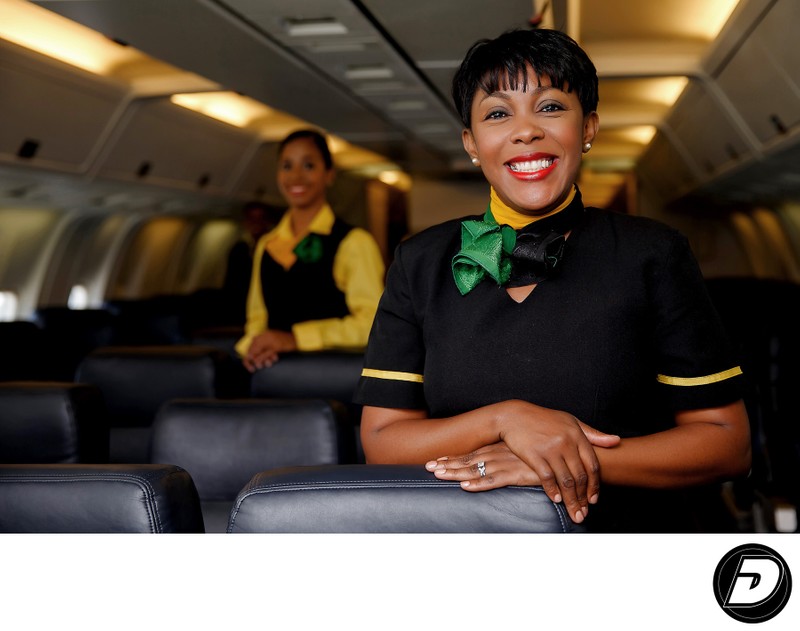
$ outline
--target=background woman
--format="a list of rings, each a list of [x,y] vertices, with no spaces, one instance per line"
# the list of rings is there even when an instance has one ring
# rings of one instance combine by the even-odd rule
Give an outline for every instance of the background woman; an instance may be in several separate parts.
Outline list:
[[[749,424],[741,398],[741,372],[731,354],[686,239],[671,228],[650,220],[584,207],[576,184],[583,154],[589,151],[599,128],[596,69],[574,40],[555,30],[516,31],[473,45],[453,80],[453,97],[464,124],[463,147],[492,186],[487,213],[434,226],[401,244],[394,259],[373,328],[356,402],[364,404],[361,440],[369,463],[420,463],[442,479],[457,480],[470,492],[510,485],[542,485],[553,502],[563,502],[572,520],[595,530],[692,530],[688,488],[746,473],[750,462]]]
[[[255,249],[252,278],[248,295],[245,334],[236,347],[245,367],[251,372],[273,364],[283,352],[365,346],[383,286],[384,266],[378,246],[367,231],[349,225],[336,217],[327,200],[327,190],[334,180],[333,161],[324,136],[315,130],[298,130],[280,142],[277,179],[279,188],[289,207],[278,225],[260,239]]]

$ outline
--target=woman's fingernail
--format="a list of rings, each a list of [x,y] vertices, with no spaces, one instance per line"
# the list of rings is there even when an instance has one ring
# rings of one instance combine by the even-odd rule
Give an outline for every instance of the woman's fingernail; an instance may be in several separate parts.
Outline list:
[[[591,496],[589,500],[590,504],[595,504],[597,503],[599,498],[598,494],[595,494]]]
[[[466,488],[470,486],[470,481],[463,481],[462,480],[461,485],[462,488]]]
[[[433,461],[429,461],[431,462],[427,462],[425,466],[427,470],[431,471],[435,469],[437,465],[437,462]]]
[[[562,499],[561,495],[560,494],[556,494],[553,500],[555,504],[556,503],[561,503]]]
[[[588,514],[588,507],[582,507],[581,511],[582,511],[584,517],[586,517]]]
[[[584,519],[584,514],[580,511],[578,512],[577,512],[573,518],[574,522],[577,523],[581,523]]]

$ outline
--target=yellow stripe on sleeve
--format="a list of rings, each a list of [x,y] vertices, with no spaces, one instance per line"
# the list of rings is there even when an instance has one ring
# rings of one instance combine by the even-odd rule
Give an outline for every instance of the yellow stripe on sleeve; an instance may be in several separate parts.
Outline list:
[[[414,373],[395,371],[389,371],[370,369],[366,368],[362,370],[362,376],[380,379],[401,381],[423,383],[423,375]]]
[[[742,374],[742,369],[738,366],[728,370],[710,375],[690,378],[674,377],[661,374],[657,375],[657,381],[664,384],[679,386],[692,386],[705,385],[722,381]]]

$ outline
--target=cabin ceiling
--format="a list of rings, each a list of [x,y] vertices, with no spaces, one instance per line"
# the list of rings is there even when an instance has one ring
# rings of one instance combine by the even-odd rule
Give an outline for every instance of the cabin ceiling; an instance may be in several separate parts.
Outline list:
[[[120,64],[114,71],[119,78],[134,77],[138,88],[152,98],[172,89],[164,64],[172,66],[176,83],[199,90],[233,90],[322,128],[352,144],[379,155],[412,174],[475,176],[460,143],[460,123],[450,103],[449,82],[468,45],[482,37],[493,37],[508,29],[531,27],[531,21],[565,30],[584,46],[596,64],[600,78],[600,135],[586,160],[581,185],[589,204],[605,205],[618,193],[624,180],[644,154],[653,135],[664,130],[674,102],[685,83],[708,78],[707,59],[710,53],[725,54],[710,49],[718,30],[738,2],[734,0],[666,0],[635,2],[628,0],[262,0],[46,0],[33,2],[149,55],[149,61]],[[780,182],[782,193],[800,197],[798,178],[781,165],[797,163],[798,149],[783,149],[780,164],[759,153],[756,168]],[[289,26],[306,27],[322,19],[343,32],[330,35],[290,35]],[[753,15],[765,10],[776,0],[740,0]],[[713,46],[737,47],[742,35],[741,28]],[[718,177],[708,190],[725,192]],[[742,200],[755,192],[740,187],[737,193]],[[272,133],[277,140],[286,128],[276,125]]]

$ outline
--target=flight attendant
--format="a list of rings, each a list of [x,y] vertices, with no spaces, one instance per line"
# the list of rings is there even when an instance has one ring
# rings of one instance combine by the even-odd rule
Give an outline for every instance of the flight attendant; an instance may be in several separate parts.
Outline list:
[[[277,184],[289,207],[276,227],[260,239],[256,245],[251,282],[247,300],[247,317],[244,335],[235,346],[249,372],[273,365],[284,352],[365,347],[380,296],[383,290],[384,265],[377,243],[367,231],[350,225],[336,217],[327,200],[327,191],[335,176],[333,161],[325,137],[316,130],[304,129],[289,134],[279,145]]]
[[[563,504],[572,519],[594,531],[690,531],[698,528],[694,507],[704,512],[719,495],[711,483],[747,473],[750,463],[749,423],[742,399],[742,376],[705,289],[703,278],[684,236],[657,221],[583,206],[577,182],[583,154],[590,151],[599,129],[597,72],[585,52],[568,36],[556,30],[515,31],[473,45],[453,79],[453,97],[464,124],[463,147],[490,185],[486,212],[434,226],[404,241],[397,249],[371,335],[356,402],[364,405],[361,430],[367,462],[420,464],[441,479],[458,481],[467,492],[479,492],[509,485],[542,486],[552,501]]]

